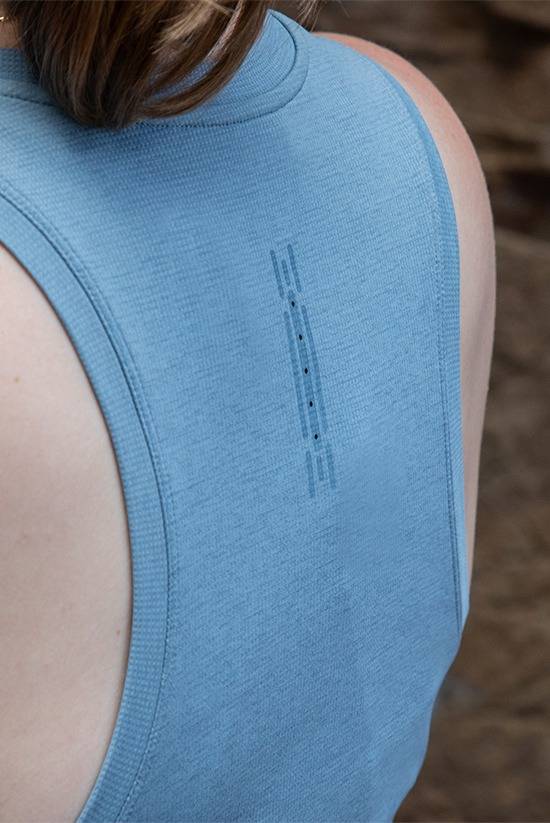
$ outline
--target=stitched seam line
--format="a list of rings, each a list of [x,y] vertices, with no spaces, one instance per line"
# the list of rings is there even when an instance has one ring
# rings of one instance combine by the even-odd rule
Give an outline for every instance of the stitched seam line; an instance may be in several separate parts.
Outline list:
[[[122,129],[120,133],[126,132],[137,127],[144,127],[157,129],[168,128],[216,128],[234,125],[251,121],[257,120],[283,110],[286,106],[294,100],[302,89],[306,81],[309,69],[309,60],[301,83],[292,96],[281,105],[275,105],[270,109],[245,117],[212,122],[195,122],[191,123],[177,122],[156,122],[152,119],[145,119],[132,124]],[[0,91],[0,97],[17,99],[39,105],[47,106],[53,109],[58,109],[57,104],[46,101],[35,100],[25,95],[5,92]],[[99,130],[106,133],[114,131],[106,127]]]
[[[52,108],[56,108],[55,104],[51,102],[44,100],[37,100],[18,93],[10,92],[0,91],[0,95],[1,97],[17,99],[32,103],[39,105],[43,105]]]
[[[431,163],[425,136],[412,114],[414,112],[429,134],[429,130],[416,104],[394,77],[367,55],[362,55],[386,81],[391,93],[412,122],[419,137],[430,173],[431,187],[431,200],[434,208],[430,209],[430,216],[433,227],[437,285],[437,341],[439,378],[443,412],[443,425],[446,469],[448,516],[451,540],[452,567],[455,597],[455,610],[457,638],[460,642],[462,627],[462,612],[461,589],[457,566],[458,562],[458,552],[454,487],[450,441],[449,416],[447,386],[443,365],[442,340],[443,333],[442,326],[443,319],[442,306],[442,274],[443,262],[441,252],[443,227],[441,206],[435,184],[435,171]],[[403,101],[403,95],[408,102]]]
[[[136,363],[119,327],[112,316],[108,304],[99,288],[91,279],[86,268],[74,250],[70,242],[58,228],[49,225],[33,204],[20,192],[15,190],[7,181],[2,181],[2,187],[9,190],[9,195],[0,190],[0,195],[13,206],[29,222],[41,233],[72,274],[91,304],[105,332],[117,359],[134,403],[154,471],[163,523],[164,541],[166,550],[168,586],[167,593],[167,614],[162,667],[151,728],[147,737],[136,774],[123,805],[115,818],[117,822],[134,788],[140,781],[140,774],[149,755],[150,746],[156,741],[156,728],[162,690],[166,679],[172,624],[171,626],[173,574],[170,568],[169,545],[169,534],[174,534],[173,496],[164,471],[157,446],[158,439],[142,386],[139,381]],[[61,250],[59,240],[63,243],[73,260]],[[84,277],[77,275],[76,268]]]

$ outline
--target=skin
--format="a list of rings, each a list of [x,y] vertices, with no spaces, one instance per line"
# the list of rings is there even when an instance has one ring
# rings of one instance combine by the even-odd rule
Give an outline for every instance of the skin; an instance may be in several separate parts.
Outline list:
[[[2,524],[0,547],[0,636],[2,640],[0,783],[0,823],[74,823],[96,778],[114,727],[126,670],[131,620],[131,553],[122,490],[112,444],[99,406],[80,361],[58,318],[34,280],[4,246],[0,245],[0,517]],[[376,59],[394,73],[415,99],[432,130],[447,170],[458,219],[461,259],[461,347],[469,569],[472,565],[479,453],[492,347],[495,291],[494,248],[492,219],[484,178],[469,138],[448,103],[420,72],[392,52],[357,38],[321,32],[316,35],[333,38]],[[6,25],[0,35],[0,47],[17,46],[17,38]]]
[[[0,523],[0,630],[2,665],[0,691],[0,823],[74,823],[94,783],[114,729],[126,671],[130,637],[132,597],[130,545],[122,487],[108,430],[91,386],[68,336],[42,291],[10,252],[0,243]],[[0,24],[0,48],[19,46],[11,24]]]

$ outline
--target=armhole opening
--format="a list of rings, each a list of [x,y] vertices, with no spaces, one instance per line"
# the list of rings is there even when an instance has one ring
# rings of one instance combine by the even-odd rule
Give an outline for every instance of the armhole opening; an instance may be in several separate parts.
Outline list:
[[[70,250],[61,249],[42,228],[41,222],[20,199],[16,192],[2,191],[0,198],[0,213],[3,245],[16,257],[45,295],[71,340],[92,387],[109,432],[123,491],[131,550],[132,586],[132,608],[129,652],[121,697],[112,734],[98,773],[75,823],[101,823],[118,820],[141,773],[155,721],[165,660],[168,607],[168,576],[166,522],[159,485],[158,464],[145,430],[138,399],[116,341],[116,331],[100,311],[77,271]]]

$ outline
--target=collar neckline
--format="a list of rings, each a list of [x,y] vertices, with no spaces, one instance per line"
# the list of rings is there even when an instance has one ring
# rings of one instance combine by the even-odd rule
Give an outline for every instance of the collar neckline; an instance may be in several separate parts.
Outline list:
[[[268,8],[262,29],[237,71],[223,88],[213,97],[194,110],[170,117],[146,119],[127,128],[133,129],[148,126],[159,126],[179,125],[183,126],[224,125],[234,122],[240,122],[273,112],[282,107],[296,95],[304,83],[309,63],[308,32],[298,22],[279,11]],[[14,95],[55,106],[51,97],[38,83],[23,51],[19,47],[0,48],[0,94]],[[207,66],[205,60],[204,69],[202,63],[183,84],[193,82]]]

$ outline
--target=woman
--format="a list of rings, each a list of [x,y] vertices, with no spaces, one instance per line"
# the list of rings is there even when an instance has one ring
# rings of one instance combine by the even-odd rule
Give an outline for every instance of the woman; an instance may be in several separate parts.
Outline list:
[[[4,2],[0,47],[1,435],[1,579],[2,699],[0,822],[223,821],[390,821],[422,768],[436,694],[459,648],[468,610],[474,539],[479,454],[493,338],[495,286],[493,226],[485,181],[471,142],[450,106],[422,74],[396,54],[356,37],[307,30],[316,3],[305,4],[296,21],[261,2]]]

